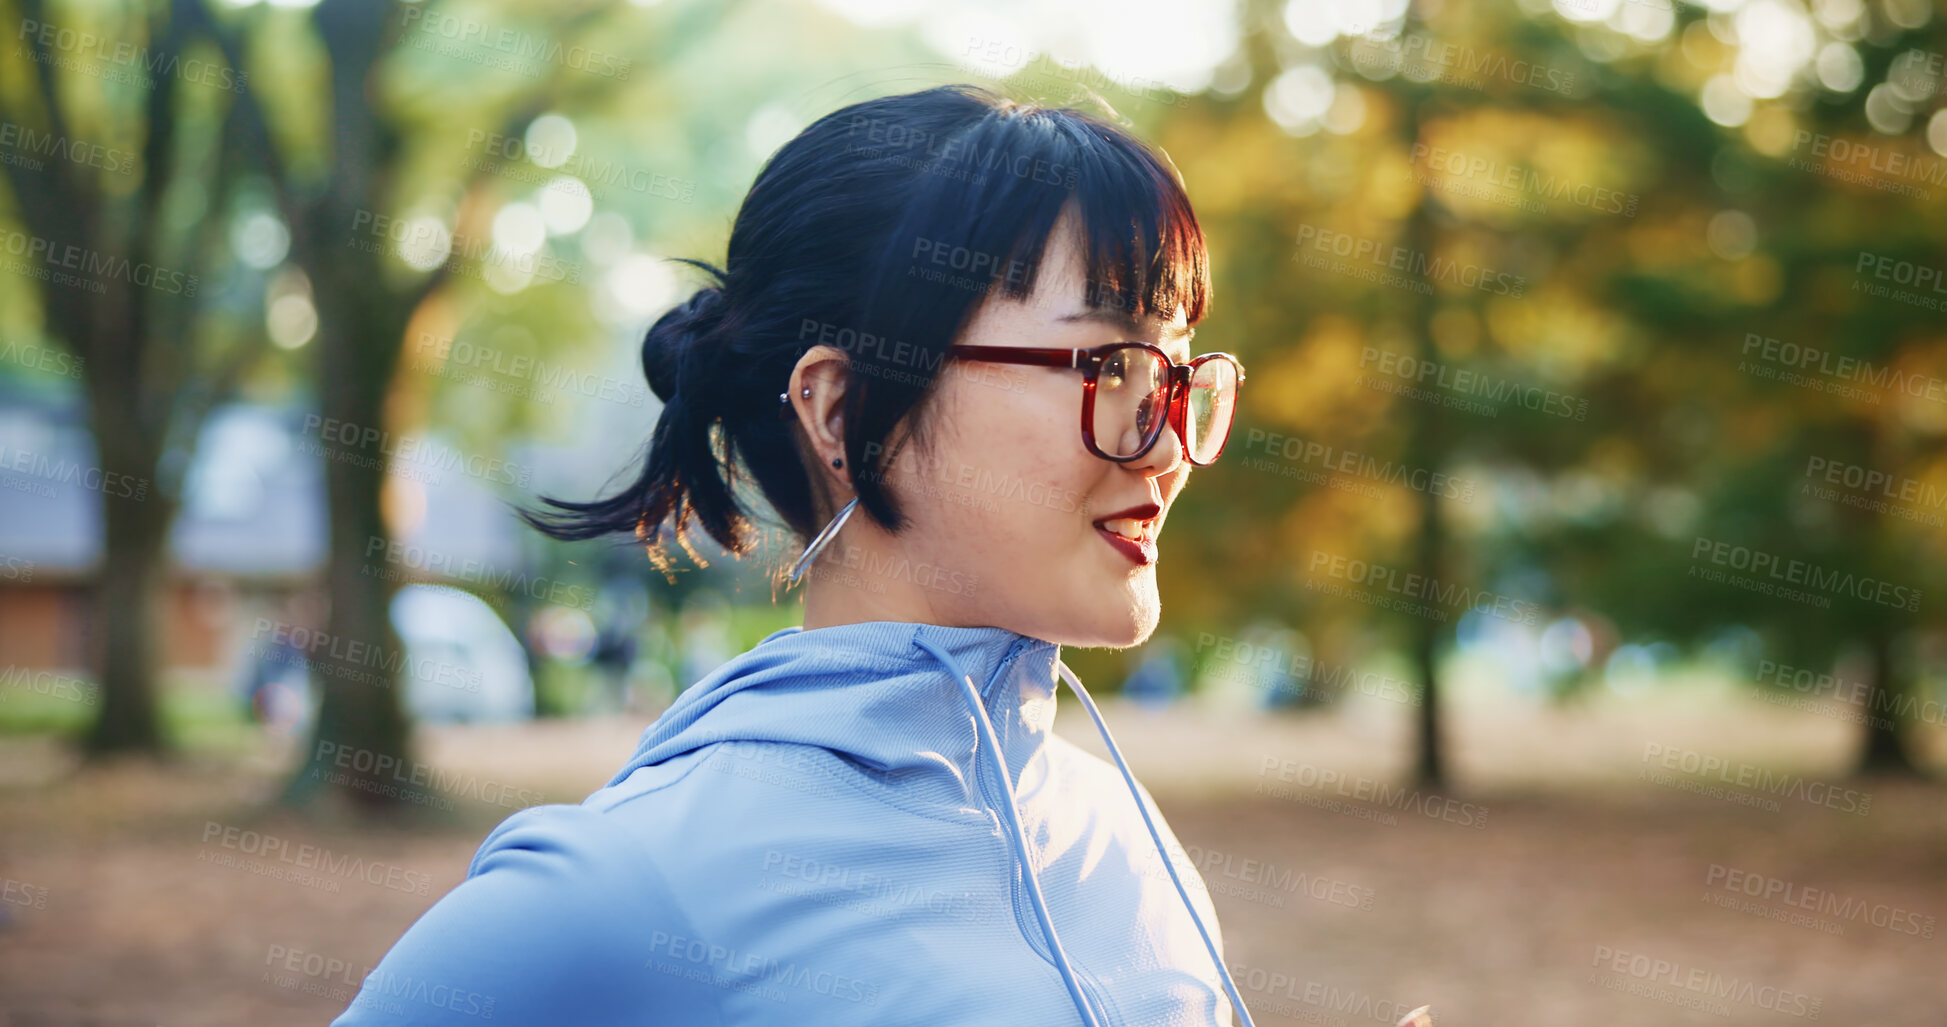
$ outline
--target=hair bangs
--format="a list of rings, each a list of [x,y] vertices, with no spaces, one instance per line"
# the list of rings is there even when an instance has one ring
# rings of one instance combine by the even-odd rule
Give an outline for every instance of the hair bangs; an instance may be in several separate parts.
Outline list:
[[[1064,212],[1072,207],[1079,223],[1086,306],[1124,311],[1133,319],[1154,316],[1169,320],[1180,310],[1189,324],[1200,322],[1207,310],[1211,285],[1206,243],[1194,210],[1173,168],[1119,128],[1080,112],[996,99],[990,110],[960,131],[930,164],[908,207],[909,215],[889,241],[878,282],[888,287],[865,305],[881,312],[950,309],[970,315],[981,299],[995,292],[1021,301],[1033,298],[1049,241]]]
[[[993,284],[1007,297],[1032,299],[1048,241],[1064,209],[1073,204],[1080,223],[1085,305],[1128,312],[1132,319],[1154,316],[1169,320],[1181,309],[1188,324],[1196,324],[1206,313],[1211,285],[1206,243],[1192,206],[1173,169],[1122,132],[1080,113],[1005,102],[968,132],[968,159],[1002,173],[992,193],[966,197],[963,210],[1022,210],[1015,224],[994,226],[1012,236],[1002,245]],[[1021,152],[1009,157],[1008,145]]]
[[[1082,174],[1074,193],[1080,219],[1085,270],[1085,302],[1092,308],[1108,307],[1138,318],[1153,316],[1169,320],[1180,310],[1189,324],[1197,323],[1206,313],[1210,288],[1206,243],[1190,203],[1172,170],[1143,148],[1129,145],[1125,137],[1092,133],[1086,123],[1068,126],[1076,136]]]

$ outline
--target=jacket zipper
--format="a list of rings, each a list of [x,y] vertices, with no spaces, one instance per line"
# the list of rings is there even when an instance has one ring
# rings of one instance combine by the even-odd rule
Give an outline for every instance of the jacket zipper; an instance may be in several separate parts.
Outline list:
[[[999,782],[990,782],[991,772],[984,761],[975,759],[976,778],[983,800],[988,804],[985,812],[998,834],[1004,853],[1018,871],[1010,876],[1010,897],[1017,928],[1025,942],[1052,968],[1060,971],[1054,960],[1052,947],[1035,944],[1039,929],[1038,921],[1031,926],[1024,914],[1023,905],[1032,901],[1025,893],[1025,875],[1034,873],[1033,866],[1016,858],[1013,847],[1008,841],[1008,826],[996,811],[1005,798],[996,799],[991,790]],[[1093,980],[1082,968],[1071,966],[1076,980],[1098,1021],[1104,1027],[1112,1027],[1113,1022],[1107,1014],[1106,1001]],[[1010,667],[1020,647],[1018,643],[1002,661],[996,676]],[[1004,774],[1007,766],[1005,752],[996,752],[995,756]],[[1031,849],[1031,841],[1024,836],[1021,840],[1023,851]],[[1049,918],[1052,925],[1055,912],[1050,908]],[[996,729],[995,736],[1000,739],[1003,731]],[[980,697],[984,706],[986,700],[984,691]]]

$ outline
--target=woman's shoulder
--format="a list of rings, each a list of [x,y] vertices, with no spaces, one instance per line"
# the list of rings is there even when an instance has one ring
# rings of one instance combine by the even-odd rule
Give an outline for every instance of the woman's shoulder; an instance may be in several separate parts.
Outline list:
[[[627,876],[654,868],[644,866],[638,844],[604,809],[586,804],[548,803],[523,808],[504,819],[485,836],[468,867],[468,879],[498,870],[522,874],[531,873],[549,863],[569,864],[582,881],[600,880],[610,874]]]
[[[1147,786],[1132,770],[1128,780],[1114,762],[1058,734],[1051,733],[1048,742],[1051,776],[1064,784],[1059,793],[1080,815],[1084,814],[1099,829],[1111,829],[1137,849],[1149,848],[1152,843],[1137,803],[1141,803],[1167,846],[1175,847],[1177,843],[1170,823]]]
[[[684,936],[690,931],[682,903],[635,838],[604,813],[581,805],[544,804],[517,811],[492,830],[474,856],[465,879],[414,922],[367,976],[355,1000],[334,1025],[475,1023],[482,1018],[516,1022],[638,1023],[645,1010],[665,1011],[676,1022],[717,1023],[716,1002],[711,989],[648,971],[656,937]]]
[[[754,817],[762,818],[815,809],[830,812],[877,800],[901,804],[886,776],[825,747],[801,742],[759,739],[713,741],[658,763],[635,766],[617,780],[589,795],[582,805],[616,815],[616,822],[636,832],[652,848],[671,834],[686,830],[706,831]],[[911,779],[901,779],[902,786],[912,787]]]
[[[1081,785],[1092,792],[1108,792],[1122,796],[1128,801],[1129,787],[1120,770],[1114,762],[1064,735],[1050,731],[1047,741],[1047,747],[1054,766],[1065,781]],[[1135,778],[1136,788],[1153,809],[1154,804],[1146,786],[1139,778]]]

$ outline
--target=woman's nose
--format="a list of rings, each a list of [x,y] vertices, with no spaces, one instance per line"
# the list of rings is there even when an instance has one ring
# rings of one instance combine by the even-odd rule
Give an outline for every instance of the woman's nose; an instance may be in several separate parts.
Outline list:
[[[1166,416],[1161,432],[1150,449],[1138,459],[1126,462],[1126,466],[1142,471],[1145,475],[1154,476],[1168,473],[1178,468],[1185,460],[1184,448],[1175,428],[1173,419]]]

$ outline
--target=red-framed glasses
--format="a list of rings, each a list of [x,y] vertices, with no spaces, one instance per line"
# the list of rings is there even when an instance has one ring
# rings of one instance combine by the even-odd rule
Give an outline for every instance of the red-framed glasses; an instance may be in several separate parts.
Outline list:
[[[1175,430],[1187,459],[1199,467],[1214,463],[1221,454],[1234,421],[1239,384],[1245,377],[1241,363],[1231,354],[1220,352],[1199,355],[1185,364],[1177,364],[1161,348],[1148,343],[1124,341],[1087,349],[952,345],[946,349],[946,359],[1075,368],[1085,371],[1080,427],[1086,448],[1093,454],[1119,463],[1140,459],[1152,449],[1166,424]]]

